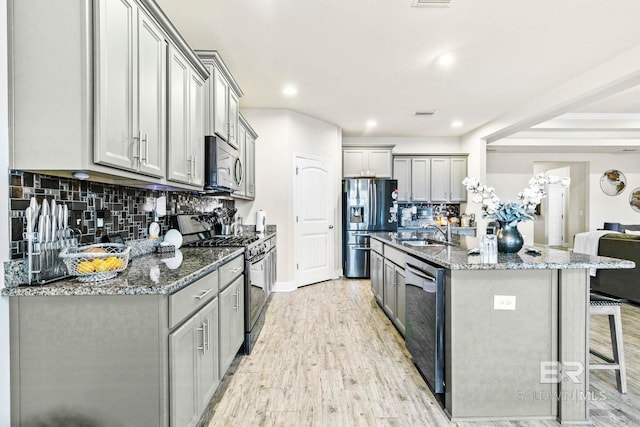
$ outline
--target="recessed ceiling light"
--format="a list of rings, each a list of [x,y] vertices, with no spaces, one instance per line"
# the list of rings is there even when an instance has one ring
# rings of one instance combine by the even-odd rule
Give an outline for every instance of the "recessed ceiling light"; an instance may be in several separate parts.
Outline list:
[[[463,124],[463,122],[459,120],[454,120],[453,122],[452,120],[451,127],[461,127]]]
[[[444,53],[437,58],[437,62],[441,67],[446,68],[450,67],[454,62],[455,60],[454,55],[450,53]]]
[[[291,86],[286,86],[282,91],[284,95],[289,96],[291,97],[296,95],[297,94],[297,90],[295,87]]]
[[[377,122],[375,120],[371,120],[371,119],[366,122],[366,127],[371,128],[371,127],[375,127],[377,126]]]

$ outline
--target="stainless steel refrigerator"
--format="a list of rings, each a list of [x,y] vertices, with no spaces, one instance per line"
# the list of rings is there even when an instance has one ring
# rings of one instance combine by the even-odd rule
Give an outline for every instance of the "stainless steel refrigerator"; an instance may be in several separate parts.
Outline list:
[[[397,188],[397,180],[387,179],[354,178],[343,180],[343,271],[345,276],[351,278],[368,278],[370,274],[370,232],[397,231],[397,226],[396,216],[391,214],[394,203],[393,193]]]

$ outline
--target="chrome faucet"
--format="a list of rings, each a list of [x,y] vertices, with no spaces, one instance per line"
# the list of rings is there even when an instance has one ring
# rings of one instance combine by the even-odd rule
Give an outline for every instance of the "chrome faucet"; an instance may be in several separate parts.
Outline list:
[[[446,230],[445,232],[441,227],[433,224],[427,224],[423,226],[424,229],[431,228],[432,228],[440,232],[443,236],[446,242],[447,243],[451,243],[452,239],[451,232],[451,228],[448,222],[447,221]]]

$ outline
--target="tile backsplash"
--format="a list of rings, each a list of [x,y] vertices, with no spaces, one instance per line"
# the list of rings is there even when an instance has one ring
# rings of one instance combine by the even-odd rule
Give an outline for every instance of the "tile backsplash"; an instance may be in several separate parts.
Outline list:
[[[24,210],[29,206],[30,198],[34,196],[40,206],[45,198],[49,201],[55,199],[56,203],[67,205],[69,212],[69,227],[78,229],[81,234],[81,244],[99,243],[104,234],[120,234],[125,241],[143,238],[148,235],[148,226],[153,220],[153,213],[144,211],[145,198],[167,196],[167,213],[180,213],[209,212],[216,206],[233,207],[234,201],[199,194],[187,191],[162,191],[77,180],[78,179],[56,177],[22,171],[12,170],[10,174],[9,202],[11,259],[21,259],[26,256],[27,244],[23,237],[25,226]],[[166,231],[169,223],[168,217],[158,219],[162,232]],[[104,217],[104,226],[99,227],[98,216]]]

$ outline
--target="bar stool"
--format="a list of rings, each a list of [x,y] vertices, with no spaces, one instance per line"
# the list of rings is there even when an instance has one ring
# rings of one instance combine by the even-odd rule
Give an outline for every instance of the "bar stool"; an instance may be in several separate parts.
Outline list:
[[[598,370],[603,369],[616,371],[616,377],[617,387],[620,393],[627,393],[627,386],[626,371],[623,347],[623,338],[621,318],[621,302],[618,300],[601,296],[592,293],[590,297],[590,306],[589,311],[590,315],[607,315],[609,319],[609,326],[612,346],[613,358],[607,356],[594,350],[590,349],[590,353],[608,363],[592,364],[588,365],[590,370]]]

